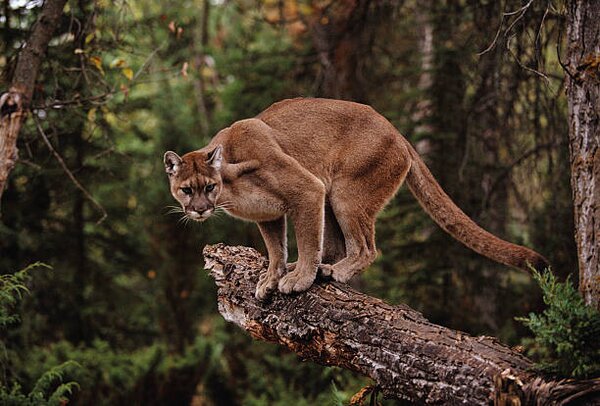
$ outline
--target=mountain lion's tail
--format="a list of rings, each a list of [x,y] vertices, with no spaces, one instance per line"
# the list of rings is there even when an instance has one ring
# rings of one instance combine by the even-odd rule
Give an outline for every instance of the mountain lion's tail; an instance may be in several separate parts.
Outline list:
[[[499,238],[484,230],[468,217],[451,199],[443,190],[412,146],[407,145],[412,157],[412,163],[406,179],[409,188],[424,209],[438,225],[456,239],[476,252],[497,262],[528,271],[530,265],[539,271],[549,266],[548,262],[544,257],[532,250],[525,247],[510,243]]]

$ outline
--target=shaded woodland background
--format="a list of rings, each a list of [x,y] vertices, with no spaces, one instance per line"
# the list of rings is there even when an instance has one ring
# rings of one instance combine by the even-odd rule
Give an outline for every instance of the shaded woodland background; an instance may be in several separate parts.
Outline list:
[[[21,322],[2,332],[5,347],[0,377],[5,385],[16,380],[29,390],[44,371],[71,359],[81,364],[67,369],[65,379],[80,383],[73,398],[79,404],[188,404],[205,405],[340,404],[368,382],[343,370],[305,363],[276,346],[255,342],[234,327],[226,324],[217,313],[214,284],[202,269],[202,246],[220,241],[264,248],[256,225],[225,217],[183,226],[169,209],[173,202],[161,159],[168,148],[182,153],[202,147],[218,130],[239,119],[251,117],[279,99],[301,96],[342,98],[369,104],[389,119],[416,146],[445,190],[468,215],[494,234],[537,250],[549,259],[559,277],[578,278],[569,174],[567,109],[561,60],[564,54],[565,18],[562,2],[538,2],[469,0],[420,1],[406,0],[245,0],[129,1],[69,0],[38,77],[32,116],[22,128],[18,145],[20,156],[3,197],[0,227],[0,272],[9,274],[39,260],[53,268],[32,270],[29,292],[19,307]],[[404,303],[424,313],[432,322],[476,334],[493,335],[514,346],[528,333],[514,318],[542,308],[541,294],[530,276],[486,260],[454,241],[433,223],[404,187],[380,216],[377,232],[379,259],[356,283],[360,289],[392,303]],[[4,89],[20,46],[40,11],[41,1],[13,0],[1,3],[0,65]],[[69,178],[60,159],[85,190],[77,187]]]

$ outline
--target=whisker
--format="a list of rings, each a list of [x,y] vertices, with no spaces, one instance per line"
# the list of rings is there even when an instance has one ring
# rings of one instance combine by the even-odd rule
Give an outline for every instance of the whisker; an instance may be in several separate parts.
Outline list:
[[[224,206],[233,205],[233,202],[231,201],[222,201],[224,202],[220,202],[215,206]]]
[[[177,224],[181,224],[185,225],[186,222],[189,221],[189,218],[187,214],[185,214],[178,220]]]
[[[169,209],[163,214],[167,215],[177,213],[182,213],[185,211],[179,206],[167,206],[164,208],[165,210]]]
[[[171,210],[165,213],[165,215],[168,215],[178,213],[183,213],[184,211],[180,209],[179,210],[173,209],[171,209]]]

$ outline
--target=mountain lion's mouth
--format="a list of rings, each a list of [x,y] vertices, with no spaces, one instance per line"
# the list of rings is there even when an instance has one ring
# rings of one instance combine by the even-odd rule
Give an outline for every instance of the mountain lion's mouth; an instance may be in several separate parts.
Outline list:
[[[214,212],[214,208],[210,208],[204,211],[205,212],[200,213],[196,211],[191,211],[187,214],[191,219],[200,222],[202,222],[209,218]]]

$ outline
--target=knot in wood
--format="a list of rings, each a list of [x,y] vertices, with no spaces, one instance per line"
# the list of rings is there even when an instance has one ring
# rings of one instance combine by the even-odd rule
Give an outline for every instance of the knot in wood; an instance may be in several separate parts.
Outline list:
[[[22,98],[20,94],[16,92],[4,92],[0,97],[0,118],[7,116],[9,116],[14,113],[20,111],[22,106]]]

